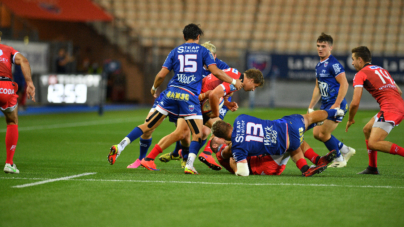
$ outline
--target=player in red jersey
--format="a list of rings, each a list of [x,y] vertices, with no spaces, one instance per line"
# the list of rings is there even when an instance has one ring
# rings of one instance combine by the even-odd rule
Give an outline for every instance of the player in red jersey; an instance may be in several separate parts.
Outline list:
[[[211,101],[212,113],[210,117],[216,118],[218,119],[219,113],[219,101],[220,97],[224,97],[225,95],[229,95],[237,90],[234,86],[225,82],[214,80],[212,75],[209,75],[203,79],[201,93],[198,100],[202,101],[207,98]],[[256,87],[261,86],[264,82],[263,76],[260,70],[254,69],[250,69],[242,74],[235,69],[229,68],[230,69],[223,70],[227,75],[235,79],[241,79],[243,86],[244,91],[253,91]],[[184,137],[184,132],[189,131],[187,128],[183,128],[177,127],[175,131],[161,139],[157,145],[151,150],[163,150],[167,148],[172,144],[179,140],[188,139]],[[210,133],[210,128],[204,126],[202,130],[202,140],[206,142],[206,140]],[[204,115],[204,122],[206,126],[212,124],[211,119],[205,119],[209,117]],[[231,110],[236,104],[234,102],[226,104]],[[170,160],[164,160],[160,159],[160,161],[167,162]],[[185,160],[187,154],[183,154]],[[172,154],[164,154],[164,156],[168,156]]]
[[[385,140],[391,130],[401,122],[404,118],[404,101],[401,96],[402,92],[390,75],[388,71],[379,66],[371,65],[371,54],[369,50],[365,45],[352,49],[352,64],[358,72],[353,79],[354,92],[352,101],[350,105],[349,118],[346,127],[346,133],[351,125],[355,123],[354,118],[357,112],[362,94],[364,88],[374,97],[379,104],[380,110],[365,126],[363,130],[365,136],[369,159],[369,166],[363,171],[357,174],[379,174],[377,167],[377,151],[388,153],[395,155],[397,154],[404,157],[404,148]]]
[[[30,65],[27,59],[21,54],[10,46],[0,44],[0,110],[4,113],[7,126],[6,136],[5,140],[7,156],[4,169],[4,173],[20,173],[13,161],[13,159],[18,139],[18,118],[17,101],[18,95],[16,94],[18,90],[18,85],[14,82],[12,82],[12,76],[11,65],[12,63],[20,65],[27,85],[27,93],[28,97],[35,101],[35,88],[32,81]]]

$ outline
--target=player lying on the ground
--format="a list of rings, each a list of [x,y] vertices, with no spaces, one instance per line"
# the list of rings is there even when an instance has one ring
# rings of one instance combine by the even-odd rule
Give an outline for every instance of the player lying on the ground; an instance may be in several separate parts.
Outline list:
[[[320,173],[327,168],[326,164],[310,168],[308,166],[300,146],[304,140],[303,135],[307,128],[314,123],[322,121],[332,116],[344,116],[344,110],[336,109],[322,110],[303,115],[298,114],[287,116],[277,120],[264,120],[246,115],[240,115],[235,120],[233,126],[223,121],[217,121],[213,124],[212,129],[213,135],[231,142],[232,146],[233,157],[237,164],[235,174],[241,176],[249,176],[249,169],[247,161],[247,156],[256,156],[264,154],[275,155],[282,155],[286,152],[290,152],[291,157],[303,174],[303,176],[310,176],[316,173]]]
[[[349,118],[346,127],[346,133],[351,125],[355,123],[354,118],[358,110],[364,87],[376,100],[380,106],[380,111],[367,123],[363,129],[369,158],[369,166],[363,171],[357,174],[379,174],[377,167],[377,151],[397,155],[404,156],[404,148],[385,140],[385,139],[394,127],[398,125],[404,118],[404,101],[401,96],[402,92],[390,75],[388,71],[379,66],[371,64],[371,54],[369,49],[365,46],[361,46],[356,48],[352,49],[352,64],[358,72],[355,76],[353,82],[354,89],[353,98],[350,105]]]
[[[108,161],[113,164],[124,148],[143,134],[152,132],[156,128],[157,128],[169,113],[184,120],[178,123],[185,125],[189,125],[193,136],[190,148],[192,158],[194,159],[201,145],[201,133],[203,122],[198,98],[202,83],[202,69],[205,64],[211,72],[220,79],[232,84],[239,90],[242,85],[240,80],[233,79],[217,68],[213,57],[209,50],[198,44],[203,31],[196,24],[190,24],[185,27],[183,31],[185,43],[172,50],[168,56],[162,68],[155,78],[151,93],[157,99],[156,91],[170,71],[174,70],[174,76],[170,81],[161,102],[157,106],[155,111],[147,118],[145,123],[137,127],[122,140],[120,144],[112,146],[108,157]],[[146,162],[153,161],[155,157],[145,157],[142,161],[147,166]]]
[[[206,92],[212,89],[215,89],[209,93],[209,99],[213,100],[213,105],[217,105],[216,108],[216,113],[217,115],[212,117],[217,117],[218,107],[220,103],[215,103],[217,95],[222,97],[226,95],[230,94],[236,91],[235,87],[233,85],[217,80],[211,75],[203,79],[202,92]],[[242,74],[235,69],[229,68],[231,69],[223,70],[226,74],[235,79],[240,79],[243,84],[243,89],[246,91],[250,91],[255,90],[256,87],[261,86],[264,82],[263,75],[259,70],[255,69],[250,69],[246,71]],[[146,158],[151,158],[155,157],[165,149],[169,147],[172,144],[180,140],[184,139],[184,132],[190,131],[189,130],[186,124],[182,124],[181,128],[179,123],[175,131],[160,140],[155,146],[150,153]],[[146,169],[154,171],[157,170],[155,163],[151,161],[149,161],[147,166],[147,163],[142,164]],[[194,169],[193,164],[193,160],[189,160],[189,155],[184,173],[191,173],[186,169]],[[205,143],[207,138],[210,133],[206,128],[203,128],[202,133],[202,139]],[[186,153],[183,149],[182,153],[186,158]],[[170,157],[167,161],[171,160],[171,154],[165,155]],[[192,174],[198,174],[195,169]],[[178,122],[183,121],[179,117]],[[214,107],[211,105],[213,110]]]
[[[248,156],[247,161],[249,168],[249,175],[279,175],[283,172],[290,157],[290,152],[286,152],[281,155],[274,155],[264,154],[256,156]],[[216,156],[220,164],[231,173],[235,173],[237,169],[237,165],[232,156],[231,144],[227,145],[225,140],[217,137],[213,137],[211,141],[211,148],[216,154]],[[336,155],[336,151],[331,151],[326,155],[322,157],[317,155],[317,158],[312,161],[315,165],[320,166],[328,165],[332,161]],[[304,141],[301,146],[303,153],[305,152],[304,148],[308,149],[310,146]]]

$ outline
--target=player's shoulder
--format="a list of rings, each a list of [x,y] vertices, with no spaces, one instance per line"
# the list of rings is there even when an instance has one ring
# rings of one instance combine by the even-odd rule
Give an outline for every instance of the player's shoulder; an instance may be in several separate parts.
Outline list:
[[[12,47],[4,44],[0,44],[0,48],[3,50],[9,50],[14,49]]]

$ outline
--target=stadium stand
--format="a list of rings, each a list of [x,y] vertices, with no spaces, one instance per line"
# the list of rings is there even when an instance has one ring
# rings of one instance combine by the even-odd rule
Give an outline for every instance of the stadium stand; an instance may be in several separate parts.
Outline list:
[[[193,1],[170,0],[96,0],[102,7],[118,19],[121,27],[132,30],[130,35],[141,40],[141,44],[146,47],[157,45],[161,47],[173,47],[182,43],[181,30],[186,23],[196,23],[201,25],[205,32],[205,39],[212,41],[220,48],[222,56],[231,57],[239,57],[246,49],[255,50],[264,50],[274,52],[280,52],[303,53],[314,52],[313,43],[318,34],[324,32],[334,35],[338,47],[334,51],[338,53],[348,53],[353,46],[360,44],[366,45],[373,49],[373,54],[392,55],[403,55],[404,47],[404,25],[403,8],[404,4],[402,0],[360,0],[354,1],[344,0],[340,1],[324,0],[230,0],[217,1],[199,0]],[[113,38],[113,34],[107,37]]]

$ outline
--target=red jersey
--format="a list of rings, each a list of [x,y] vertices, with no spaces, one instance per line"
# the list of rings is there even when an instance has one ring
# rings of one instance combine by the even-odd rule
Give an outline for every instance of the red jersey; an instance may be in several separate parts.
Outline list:
[[[237,90],[235,86],[231,84],[224,82],[220,80],[212,74],[210,74],[204,78],[202,82],[202,88],[201,93],[204,93],[215,88],[220,85],[223,87],[224,91],[224,95],[228,95],[232,93]],[[223,70],[226,74],[234,79],[239,79],[241,75],[241,73],[236,69],[232,68],[228,68],[228,69]]]
[[[11,79],[12,81],[12,75],[11,66],[13,62],[14,64],[15,55],[19,52],[17,51],[11,47],[6,45],[0,44],[0,76],[3,77],[7,77]]]
[[[355,76],[353,80],[353,87],[364,87],[376,100],[379,104],[381,111],[386,111],[400,113],[404,113],[404,101],[399,93],[394,81],[390,75],[388,71],[379,66],[373,65],[367,65],[358,72]]]

